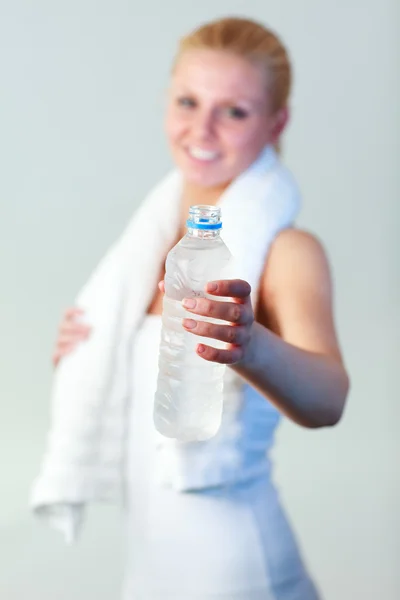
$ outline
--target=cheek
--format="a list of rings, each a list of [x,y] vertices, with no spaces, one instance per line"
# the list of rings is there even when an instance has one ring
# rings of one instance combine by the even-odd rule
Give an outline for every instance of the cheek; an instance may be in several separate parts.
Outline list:
[[[253,124],[251,126],[225,132],[225,143],[230,155],[241,162],[246,162],[250,159],[255,158],[268,142],[268,135],[265,127],[261,127],[260,124]]]
[[[167,111],[165,119],[165,130],[168,140],[170,144],[176,144],[180,140],[183,135],[185,131],[185,124],[182,118],[177,115],[175,110],[171,109]]]

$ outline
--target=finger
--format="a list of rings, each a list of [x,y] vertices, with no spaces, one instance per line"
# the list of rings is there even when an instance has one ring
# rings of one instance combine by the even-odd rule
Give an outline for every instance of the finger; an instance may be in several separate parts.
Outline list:
[[[230,280],[223,280],[208,282],[206,285],[206,292],[213,295],[225,297],[231,297],[237,299],[246,300],[250,297],[251,291],[251,287],[249,283],[243,280],[239,279],[234,279]]]
[[[165,293],[165,285],[164,280],[161,280],[158,284],[158,286],[159,290],[163,293]]]
[[[85,314],[84,310],[78,307],[70,307],[65,311],[64,315],[64,319],[67,320],[74,320],[77,316],[81,316]]]
[[[233,347],[230,349],[217,349],[207,345],[199,344],[196,349],[198,355],[205,360],[222,364],[233,364],[238,362],[242,359],[244,355],[244,351],[243,347]]]
[[[55,348],[55,352],[62,353],[69,350],[74,349],[81,343],[85,340],[82,338],[76,338],[70,337],[72,338],[66,338],[57,340],[57,343]]]
[[[66,345],[61,348],[57,348],[52,357],[52,361],[54,366],[56,367],[59,363],[61,359],[65,356],[69,354],[75,349],[76,345],[74,344],[68,344],[70,345]]]
[[[69,343],[77,343],[84,340],[88,338],[90,334],[90,332],[81,332],[67,331],[62,334],[60,334],[57,340],[57,345]]]
[[[204,298],[185,298],[182,302],[183,306],[190,312],[207,317],[227,321],[235,324],[242,325],[251,323],[253,319],[253,314],[249,306],[242,304],[231,302],[216,301]]]
[[[191,319],[184,319],[183,324],[184,328],[194,334],[200,336],[215,339],[235,345],[243,345],[248,341],[249,335],[248,328],[243,326],[223,325],[218,325],[203,321],[198,321]]]
[[[85,335],[90,333],[92,329],[90,326],[82,324],[70,322],[65,322],[60,325],[59,331],[59,336],[68,335]]]

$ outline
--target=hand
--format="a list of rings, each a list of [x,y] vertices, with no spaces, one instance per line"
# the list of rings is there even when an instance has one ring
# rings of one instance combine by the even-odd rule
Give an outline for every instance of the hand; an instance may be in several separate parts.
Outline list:
[[[231,301],[221,301],[204,298],[185,298],[181,303],[189,312],[211,318],[226,321],[227,325],[217,324],[185,318],[183,324],[185,330],[197,335],[222,341],[229,344],[228,349],[217,349],[201,343],[196,348],[197,353],[206,360],[224,364],[234,364],[242,361],[245,356],[250,341],[254,317],[250,297],[251,287],[245,280],[235,279],[237,280],[223,280],[207,283],[205,291],[211,295],[231,298]]]
[[[61,322],[54,352],[52,358],[53,365],[56,367],[61,359],[66,355],[72,352],[78,344],[80,342],[88,338],[91,330],[89,326],[82,324],[78,320],[84,313],[81,309],[74,307],[66,311]]]

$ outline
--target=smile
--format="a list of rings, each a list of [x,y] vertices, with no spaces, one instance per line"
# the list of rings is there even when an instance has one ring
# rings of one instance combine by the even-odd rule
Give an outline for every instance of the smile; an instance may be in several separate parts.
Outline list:
[[[187,148],[188,154],[193,158],[205,162],[211,162],[217,159],[221,155],[217,152],[207,150],[197,147],[192,146]]]

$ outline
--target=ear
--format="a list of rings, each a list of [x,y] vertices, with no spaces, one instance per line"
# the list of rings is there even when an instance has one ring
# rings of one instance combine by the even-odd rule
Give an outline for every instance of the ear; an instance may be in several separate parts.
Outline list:
[[[276,143],[279,139],[281,135],[286,127],[289,121],[290,117],[290,112],[288,107],[283,107],[285,108],[279,109],[273,118],[273,123],[271,129],[271,139],[272,143]]]

